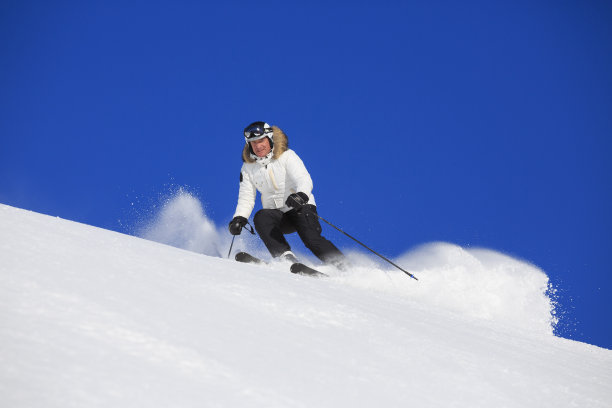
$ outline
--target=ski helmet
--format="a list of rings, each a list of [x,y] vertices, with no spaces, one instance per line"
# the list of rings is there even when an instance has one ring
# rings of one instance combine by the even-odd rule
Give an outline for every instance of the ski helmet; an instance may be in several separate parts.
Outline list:
[[[244,130],[244,135],[246,143],[247,143],[261,139],[265,137],[269,138],[271,146],[273,146],[273,128],[267,123],[259,121],[249,124]]]

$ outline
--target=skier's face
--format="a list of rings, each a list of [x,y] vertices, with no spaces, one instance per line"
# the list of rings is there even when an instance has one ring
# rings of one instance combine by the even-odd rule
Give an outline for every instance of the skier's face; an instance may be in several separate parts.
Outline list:
[[[255,154],[259,157],[265,157],[271,150],[270,142],[268,138],[264,136],[264,138],[251,142],[251,146]]]

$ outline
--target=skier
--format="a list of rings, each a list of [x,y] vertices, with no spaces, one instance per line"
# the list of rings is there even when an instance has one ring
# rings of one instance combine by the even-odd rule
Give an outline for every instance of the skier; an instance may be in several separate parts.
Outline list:
[[[243,163],[240,175],[240,186],[237,207],[233,218],[229,224],[229,230],[232,235],[239,235],[253,211],[257,191],[261,192],[262,209],[255,214],[253,221],[257,232],[273,257],[283,259],[293,263],[298,261],[283,234],[297,233],[305,245],[309,249],[323,262],[332,264],[341,269],[345,269],[346,262],[343,254],[335,245],[321,235],[322,230],[318,218],[315,200],[312,193],[313,185],[312,179],[302,161],[294,151],[288,148],[288,138],[281,129],[263,122],[253,122],[244,129],[245,144],[242,154]]]

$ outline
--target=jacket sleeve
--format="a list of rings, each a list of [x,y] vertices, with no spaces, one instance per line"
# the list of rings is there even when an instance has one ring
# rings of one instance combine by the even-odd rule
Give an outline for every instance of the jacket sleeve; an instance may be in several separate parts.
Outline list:
[[[303,162],[296,153],[292,151],[288,151],[289,155],[286,164],[286,169],[288,177],[295,183],[297,192],[302,192],[311,197],[312,195],[313,183],[311,177],[306,168]]]
[[[239,216],[244,216],[247,220],[250,216],[255,204],[256,195],[257,191],[255,186],[252,181],[248,173],[244,168],[241,169],[240,180],[240,184],[238,201],[234,217]]]

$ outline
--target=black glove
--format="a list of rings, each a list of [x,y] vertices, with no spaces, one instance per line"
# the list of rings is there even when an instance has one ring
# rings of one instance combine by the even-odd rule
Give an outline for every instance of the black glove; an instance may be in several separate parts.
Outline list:
[[[286,205],[298,211],[307,203],[308,203],[309,199],[308,195],[302,192],[292,193],[286,200]]]
[[[242,228],[248,223],[247,219],[241,216],[235,216],[229,224],[229,230],[232,235],[240,235],[241,233]]]

